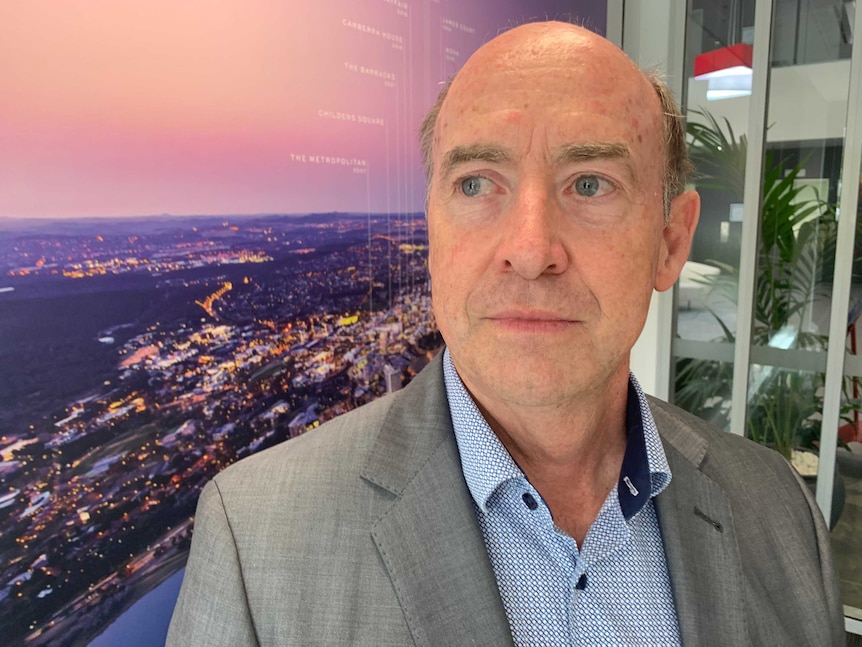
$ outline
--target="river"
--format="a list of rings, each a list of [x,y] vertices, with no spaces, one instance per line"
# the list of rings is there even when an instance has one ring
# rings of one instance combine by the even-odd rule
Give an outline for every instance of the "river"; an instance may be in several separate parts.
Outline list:
[[[124,647],[163,647],[165,642],[170,619],[181,585],[185,569],[181,569],[144,596],[123,613],[101,634],[90,643],[88,647],[116,647],[120,644]]]

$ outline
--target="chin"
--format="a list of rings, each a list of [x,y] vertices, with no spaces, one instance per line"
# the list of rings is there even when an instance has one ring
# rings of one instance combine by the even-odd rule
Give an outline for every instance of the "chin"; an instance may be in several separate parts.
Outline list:
[[[499,399],[511,405],[526,408],[540,408],[560,406],[570,402],[578,393],[580,388],[575,384],[564,384],[548,381],[542,383],[536,380],[528,381],[514,381],[510,380],[503,384],[491,385]]]
[[[485,395],[526,406],[540,406],[551,405],[570,399],[572,395],[589,389],[594,382],[581,361],[577,364],[559,353],[536,355],[513,352],[492,356],[470,358],[464,363],[455,362],[462,374],[465,384],[480,388]]]

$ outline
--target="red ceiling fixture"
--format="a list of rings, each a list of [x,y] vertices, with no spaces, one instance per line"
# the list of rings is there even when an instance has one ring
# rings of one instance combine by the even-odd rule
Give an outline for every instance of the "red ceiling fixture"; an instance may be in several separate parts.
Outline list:
[[[752,65],[753,46],[745,43],[738,43],[698,55],[694,61],[694,75],[696,79],[712,78],[716,76],[727,75],[729,70],[740,68],[747,68],[750,73]]]
[[[753,46],[745,43],[738,43],[695,56],[694,64],[694,75],[695,79],[708,81],[707,100],[715,100],[750,95],[751,89]]]

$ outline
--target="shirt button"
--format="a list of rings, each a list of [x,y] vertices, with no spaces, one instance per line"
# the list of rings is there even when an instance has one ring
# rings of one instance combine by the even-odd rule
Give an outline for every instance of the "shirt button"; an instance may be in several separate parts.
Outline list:
[[[538,505],[537,501],[535,499],[529,492],[525,492],[522,496],[522,499],[527,507],[532,511],[537,509]]]

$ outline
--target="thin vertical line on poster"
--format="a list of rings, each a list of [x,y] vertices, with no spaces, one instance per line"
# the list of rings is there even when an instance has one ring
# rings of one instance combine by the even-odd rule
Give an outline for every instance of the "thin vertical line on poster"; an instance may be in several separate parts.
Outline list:
[[[392,171],[390,161],[390,132],[391,124],[388,119],[385,128],[386,164],[386,208],[388,236],[391,240],[391,225],[392,207],[391,203],[392,185]],[[391,274],[391,241],[390,239],[389,275],[390,307],[391,305],[391,291],[392,287]]]
[[[402,126],[402,122],[401,97],[406,86],[404,68],[403,63],[399,75],[400,83],[396,85],[395,94],[395,113],[396,123],[395,127],[397,163],[395,171],[396,175],[396,209],[398,214],[403,213],[402,182],[402,178],[404,162],[404,143],[401,130]],[[390,292],[390,308],[392,303]],[[400,254],[399,256],[399,269],[400,267]]]
[[[410,171],[408,209],[409,213],[405,215],[406,230],[410,235],[412,243],[415,222],[414,218],[415,200],[415,171],[411,166]],[[412,25],[412,13],[407,20],[408,35],[407,44],[404,51],[405,67],[407,68],[408,84],[411,89],[417,86],[407,56],[407,47],[412,47],[413,42]],[[406,276],[402,284],[408,286],[409,294],[413,295],[413,273],[411,269],[412,264],[407,260],[412,260],[414,252],[411,251],[410,257],[404,259],[405,272]],[[408,113],[412,118],[415,114],[413,100],[414,92],[410,91],[408,95],[408,103],[407,107]],[[416,139],[415,134],[418,124],[412,123],[409,129],[411,146],[416,147]]]
[[[372,227],[371,204],[371,200],[370,177],[372,164],[368,164],[366,171],[366,208],[367,226],[368,268],[369,282],[368,307],[369,319],[373,313],[373,275],[372,252]]]
[[[408,41],[401,49],[401,78],[404,79],[401,90],[405,107],[406,118],[404,119],[405,125],[405,133],[409,130],[410,112],[406,109],[407,99],[410,94],[411,84],[410,71],[407,65],[407,57],[405,53],[410,42]],[[398,233],[399,237],[399,245],[404,222],[404,215],[408,211],[404,208],[407,201],[407,194],[408,188],[406,185],[401,187],[402,202],[399,206],[398,213],[398,219],[402,226]],[[406,179],[409,175],[407,168],[407,160],[410,156],[409,147],[409,138],[405,135],[404,159],[402,163],[403,167],[402,172],[402,183],[406,183]],[[399,287],[404,287],[404,277],[405,279],[403,259],[399,249],[398,256],[397,278]]]

